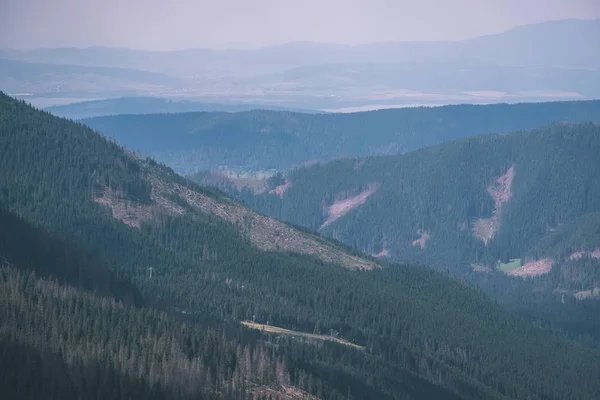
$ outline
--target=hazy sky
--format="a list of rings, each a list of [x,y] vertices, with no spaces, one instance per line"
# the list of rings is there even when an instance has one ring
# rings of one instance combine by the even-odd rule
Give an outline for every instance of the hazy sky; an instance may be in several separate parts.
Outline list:
[[[0,0],[0,46],[17,48],[104,46],[162,50],[201,47],[219,48],[269,45],[292,41],[308,41],[352,44],[381,41],[432,40],[454,40],[502,31],[518,25],[558,19],[600,17],[600,0],[212,0]]]

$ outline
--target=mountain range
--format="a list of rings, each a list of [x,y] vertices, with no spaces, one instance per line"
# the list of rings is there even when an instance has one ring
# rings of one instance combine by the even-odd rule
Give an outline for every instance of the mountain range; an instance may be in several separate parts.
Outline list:
[[[46,107],[45,110],[55,115],[75,120],[95,117],[126,114],[169,114],[191,112],[235,112],[248,111],[260,109],[265,110],[277,110],[307,113],[315,113],[319,111],[280,107],[272,105],[258,104],[244,104],[208,103],[185,100],[172,100],[155,97],[122,97],[99,100],[86,101]]]
[[[2,255],[0,317],[2,358],[11,360],[11,371],[0,378],[3,393],[18,397],[75,398],[79,396],[167,398],[378,398],[385,399],[426,398],[470,399],[491,398],[579,399],[600,397],[598,350],[574,343],[563,334],[541,328],[505,309],[469,284],[422,266],[392,264],[350,249],[342,243],[258,213],[214,189],[199,186],[149,158],[139,157],[81,124],[61,119],[0,93],[0,197],[2,225],[0,239]],[[516,199],[522,159],[506,157],[502,137],[534,150],[540,143],[515,134],[474,140],[498,143],[495,169],[482,171],[482,180],[505,176],[513,160]],[[549,147],[559,140],[567,154],[572,148],[587,148],[587,154],[594,152],[595,125],[543,129],[536,135],[548,135]],[[367,202],[387,189],[384,181],[357,188]],[[493,207],[483,194],[475,204],[487,218]],[[594,207],[596,198],[591,191],[589,199],[573,208],[580,213]],[[284,197],[302,183],[293,175],[288,191],[280,190]],[[591,171],[572,187],[585,190]],[[355,171],[371,172],[370,160]],[[48,256],[27,254],[41,248]],[[89,279],[97,273],[105,279]],[[340,161],[341,170],[350,161]]]
[[[403,153],[454,139],[480,134],[509,132],[521,129],[531,129],[554,122],[600,122],[600,100],[589,101],[483,105],[461,105],[437,107],[422,107],[350,113],[311,114],[282,111],[257,110],[237,113],[191,113],[136,115],[122,115],[84,119],[83,123],[116,140],[125,147],[150,156],[184,174],[207,170],[226,169],[238,174],[274,170],[285,171],[306,163],[325,162],[344,157],[360,157]]]
[[[0,50],[0,87],[15,94],[28,94],[27,99],[37,104],[75,99],[133,96],[152,96],[185,98],[219,103],[225,100],[240,103],[274,104],[293,108],[331,110],[353,107],[385,108],[413,104],[487,103],[587,99],[600,96],[600,55],[596,38],[600,36],[600,20],[562,20],[518,27],[502,33],[455,42],[419,42],[377,43],[354,46],[301,42],[251,50],[221,50],[195,49],[167,52],[157,52],[94,47],[86,48],[39,49],[30,51]]]

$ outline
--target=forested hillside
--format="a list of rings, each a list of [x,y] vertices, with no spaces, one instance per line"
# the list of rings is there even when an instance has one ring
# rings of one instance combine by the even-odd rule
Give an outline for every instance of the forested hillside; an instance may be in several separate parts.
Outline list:
[[[288,392],[295,396],[285,398],[300,398],[308,393],[292,386],[288,369],[281,353],[269,348],[268,343],[256,340],[257,335],[245,334],[242,342],[226,339],[221,332],[197,328],[155,310],[128,307],[110,295],[99,297],[92,294],[101,294],[105,284],[98,276],[111,274],[91,259],[83,259],[77,249],[36,229],[9,213],[2,211],[2,233],[0,240],[0,358],[4,367],[0,380],[0,393],[4,399],[49,399],[104,398],[176,399],[259,398],[265,393],[277,398]],[[76,288],[84,273],[96,274],[94,279],[83,283],[81,290]],[[294,372],[302,378],[310,375],[299,368]],[[17,232],[18,238],[7,236],[8,231]],[[50,278],[54,275],[61,276],[59,281]]]
[[[545,288],[555,302],[565,303],[562,294],[580,300],[599,297],[600,272],[600,129],[597,125],[554,124],[534,131],[462,139],[400,156],[342,160],[298,169],[288,174],[273,177],[262,194],[256,195],[247,190],[237,194],[247,203],[265,213],[323,233],[376,256],[400,262],[425,264],[479,281],[493,279],[479,275],[493,275],[497,286],[483,282],[489,290],[502,297],[514,297],[505,294],[506,286],[525,285],[527,297],[537,288]],[[517,282],[525,277],[537,277],[536,286]],[[503,279],[504,273],[520,279]]]
[[[532,129],[555,121],[581,122],[600,121],[600,101],[576,101],[566,102],[483,105],[460,105],[429,108],[425,107],[342,114],[307,114],[261,110],[237,113],[195,113],[140,115],[124,115],[86,119],[84,123],[108,136],[113,138],[126,147],[152,157],[185,174],[225,167],[249,171],[274,169],[285,170],[308,162],[333,160],[337,158],[397,154],[463,137],[486,133],[498,133],[524,129]]]
[[[341,244],[257,214],[229,199],[225,194],[193,184],[152,160],[139,159],[82,125],[54,117],[1,94],[0,99],[0,203],[19,220],[50,232],[94,259],[99,267],[105,264],[116,278],[135,285],[143,297],[143,311],[123,306],[108,298],[102,300],[82,290],[94,290],[50,272],[60,283],[34,277],[17,267],[20,259],[33,264],[46,260],[18,258],[2,269],[2,360],[19,367],[13,375],[2,375],[2,384],[9,396],[36,396],[42,391],[58,395],[66,390],[50,385],[47,373],[82,373],[71,378],[79,391],[67,397],[171,397],[171,392],[183,397],[190,394],[239,398],[232,390],[246,359],[246,347],[256,361],[246,383],[267,388],[252,392],[285,398],[285,387],[325,399],[529,398],[534,399],[575,399],[600,397],[600,353],[571,343],[557,334],[538,328],[505,310],[476,289],[425,267],[376,263],[371,258],[351,253]],[[243,320],[344,339],[357,347],[299,337],[248,331],[238,323]],[[21,371],[27,371],[35,387],[24,387]],[[57,289],[58,284],[70,284],[81,289]],[[43,265],[28,267],[43,276]],[[199,327],[212,327],[222,334],[207,332]],[[176,365],[185,372],[175,375],[171,365]],[[100,360],[93,372],[85,366]],[[93,386],[106,380],[121,383]],[[106,391],[121,387],[117,396]],[[42,359],[40,370],[32,361]],[[197,382],[211,382],[200,389]],[[180,318],[195,326],[181,325]]]

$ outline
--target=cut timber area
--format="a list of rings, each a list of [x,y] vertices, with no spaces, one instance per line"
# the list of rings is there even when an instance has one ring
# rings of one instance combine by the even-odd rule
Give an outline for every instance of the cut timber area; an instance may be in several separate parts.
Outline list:
[[[362,346],[360,346],[342,339],[327,335],[312,334],[290,330],[283,328],[251,322],[252,321],[242,321],[241,324],[252,329],[260,330],[265,332],[288,335],[294,337],[296,336],[309,339],[324,341],[330,341],[363,350],[366,349]]]
[[[282,385],[281,387],[275,388],[267,386],[262,386],[258,387],[253,391],[255,396],[259,398],[272,398],[280,400],[319,400],[319,398],[314,396],[295,387],[287,385]]]
[[[579,251],[574,253],[570,255],[569,259],[572,260],[576,260],[581,258],[585,256],[596,259],[600,258],[600,249],[596,249],[592,251]]]
[[[580,291],[574,294],[574,297],[578,299],[578,300],[595,299],[600,298],[600,288],[595,287],[589,290],[584,291]]]
[[[546,258],[542,259],[528,262],[519,268],[511,270],[511,271],[506,273],[508,275],[520,277],[528,277],[542,275],[547,273],[551,271],[552,265],[552,260]]]
[[[491,268],[487,266],[476,264],[471,264],[471,269],[476,272],[488,273],[491,272]]]
[[[357,207],[365,203],[368,197],[377,191],[380,185],[376,183],[372,183],[367,186],[367,188],[357,195],[336,201],[331,205],[325,208],[324,213],[327,217],[326,220],[320,228],[322,229]]]
[[[511,166],[505,174],[496,179],[494,183],[487,188],[487,191],[494,200],[495,205],[492,217],[490,218],[481,218],[475,221],[473,228],[473,236],[483,241],[486,246],[490,240],[494,237],[500,227],[500,222],[502,207],[512,196],[511,188],[514,175],[514,166]]]
[[[389,255],[390,254],[388,249],[384,248],[379,253],[373,254],[372,255],[372,256],[377,258],[384,257],[388,257]]]
[[[132,227],[139,229],[143,223],[152,223],[154,216],[164,212],[177,215],[194,212],[188,208],[221,218],[235,225],[244,236],[256,247],[264,251],[285,251],[309,255],[328,263],[336,264],[351,269],[370,270],[378,267],[376,263],[370,260],[350,254],[328,241],[310,233],[303,232],[275,219],[260,214],[226,197],[210,196],[194,185],[184,186],[183,182],[177,181],[169,171],[140,160],[147,178],[151,185],[151,205],[143,205],[124,198],[118,193],[107,188],[103,192],[96,195],[93,200],[111,209],[113,217]],[[174,196],[179,198],[187,208],[173,201]]]
[[[418,245],[421,249],[425,249],[427,240],[431,237],[429,233],[425,231],[421,230],[418,230],[417,233],[421,237],[411,242],[413,247]]]
[[[291,180],[290,182],[289,178],[285,177],[285,183],[276,187],[268,192],[271,194],[275,194],[282,198],[287,190],[289,189],[291,185]]]

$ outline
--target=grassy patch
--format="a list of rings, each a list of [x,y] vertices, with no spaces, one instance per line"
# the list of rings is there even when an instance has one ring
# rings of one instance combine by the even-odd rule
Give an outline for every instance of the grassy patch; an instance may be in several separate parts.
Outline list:
[[[515,259],[510,259],[509,262],[505,263],[498,262],[497,264],[497,268],[502,271],[506,273],[517,269],[521,267],[522,266],[520,257]]]

